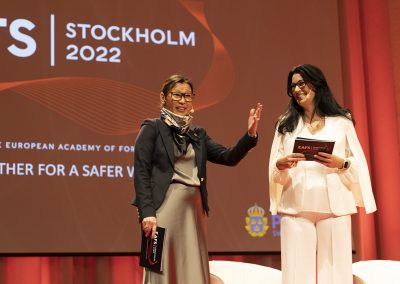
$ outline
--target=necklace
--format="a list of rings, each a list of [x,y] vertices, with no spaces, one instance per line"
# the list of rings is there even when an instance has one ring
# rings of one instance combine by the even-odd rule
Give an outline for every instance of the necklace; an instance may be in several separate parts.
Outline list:
[[[310,133],[314,135],[315,134],[321,130],[325,125],[325,117],[322,117],[314,119],[313,120],[309,122],[305,122],[305,124]]]

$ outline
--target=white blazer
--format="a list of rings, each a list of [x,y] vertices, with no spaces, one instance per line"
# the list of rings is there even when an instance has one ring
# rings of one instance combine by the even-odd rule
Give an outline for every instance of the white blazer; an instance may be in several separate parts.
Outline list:
[[[305,130],[306,128],[301,118],[296,128],[293,132],[282,135],[276,131],[271,150],[269,164],[269,181],[270,203],[270,212],[274,215],[278,213],[296,214],[302,211],[304,189],[312,183],[312,180],[308,180],[304,177],[307,167],[320,167],[315,169],[321,172],[321,175],[325,175],[330,209],[335,215],[340,216],[355,213],[357,212],[356,206],[365,207],[366,213],[370,213],[376,211],[376,205],[372,190],[368,166],[362,149],[358,139],[352,122],[344,117],[326,117],[324,128],[314,135]],[[341,170],[329,168],[312,161],[302,161],[297,164],[297,167],[285,170],[279,170],[276,166],[276,161],[282,157],[292,153],[295,139],[301,133],[308,133],[308,138],[312,138],[326,140],[334,140],[335,144],[333,154],[351,161],[350,169],[345,170]]]

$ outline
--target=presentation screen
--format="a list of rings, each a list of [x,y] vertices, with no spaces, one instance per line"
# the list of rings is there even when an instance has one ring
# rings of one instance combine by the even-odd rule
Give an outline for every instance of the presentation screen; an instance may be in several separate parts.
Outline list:
[[[159,96],[162,82],[172,74],[183,74],[192,79],[195,89],[194,124],[204,127],[215,142],[231,147],[246,132],[249,110],[260,101],[264,106],[259,131],[258,145],[234,168],[208,163],[208,183],[210,214],[207,219],[209,252],[271,252],[280,250],[280,216],[270,216],[267,169],[275,123],[289,101],[286,92],[287,74],[293,66],[305,63],[315,64],[324,71],[338,100],[342,100],[340,44],[337,1],[310,0],[299,5],[291,1],[233,1],[163,0],[147,1],[125,0],[103,1],[38,1],[17,0],[1,3],[0,19],[0,254],[107,253],[138,253],[140,246],[140,228],[135,207],[130,204],[134,195],[133,174],[136,136],[144,119],[159,117]]]

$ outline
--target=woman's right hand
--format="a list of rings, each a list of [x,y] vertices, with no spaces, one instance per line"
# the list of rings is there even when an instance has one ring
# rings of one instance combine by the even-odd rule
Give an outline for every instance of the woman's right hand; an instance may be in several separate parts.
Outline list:
[[[151,232],[151,238],[154,239],[155,237],[157,225],[157,222],[156,217],[147,217],[142,220],[142,229],[144,232],[146,237],[148,237],[150,234]]]
[[[298,162],[300,161],[304,161],[305,159],[305,158],[304,154],[298,153],[294,153],[290,154],[277,160],[276,165],[276,167],[280,170],[290,169],[291,168],[296,167]]]

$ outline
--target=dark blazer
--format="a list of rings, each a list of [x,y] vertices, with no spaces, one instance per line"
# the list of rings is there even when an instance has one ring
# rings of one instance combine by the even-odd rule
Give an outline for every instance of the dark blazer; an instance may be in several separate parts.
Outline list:
[[[146,217],[152,216],[156,217],[156,211],[161,205],[171,182],[174,171],[174,144],[170,127],[159,119],[146,119],[143,123],[135,143],[134,166],[134,183],[136,196],[132,204],[138,207],[139,217],[139,221]],[[207,134],[205,129],[194,126],[191,126],[188,132],[192,139],[192,143],[195,153],[196,163],[198,170],[198,177],[200,181],[200,188],[203,208],[207,214],[209,210],[208,204],[206,182],[207,182],[206,167],[206,162],[209,161],[214,163],[232,166],[236,165],[247,153],[252,148],[257,144],[257,139],[250,136],[246,133],[238,142],[234,147],[228,148],[214,142]]]

